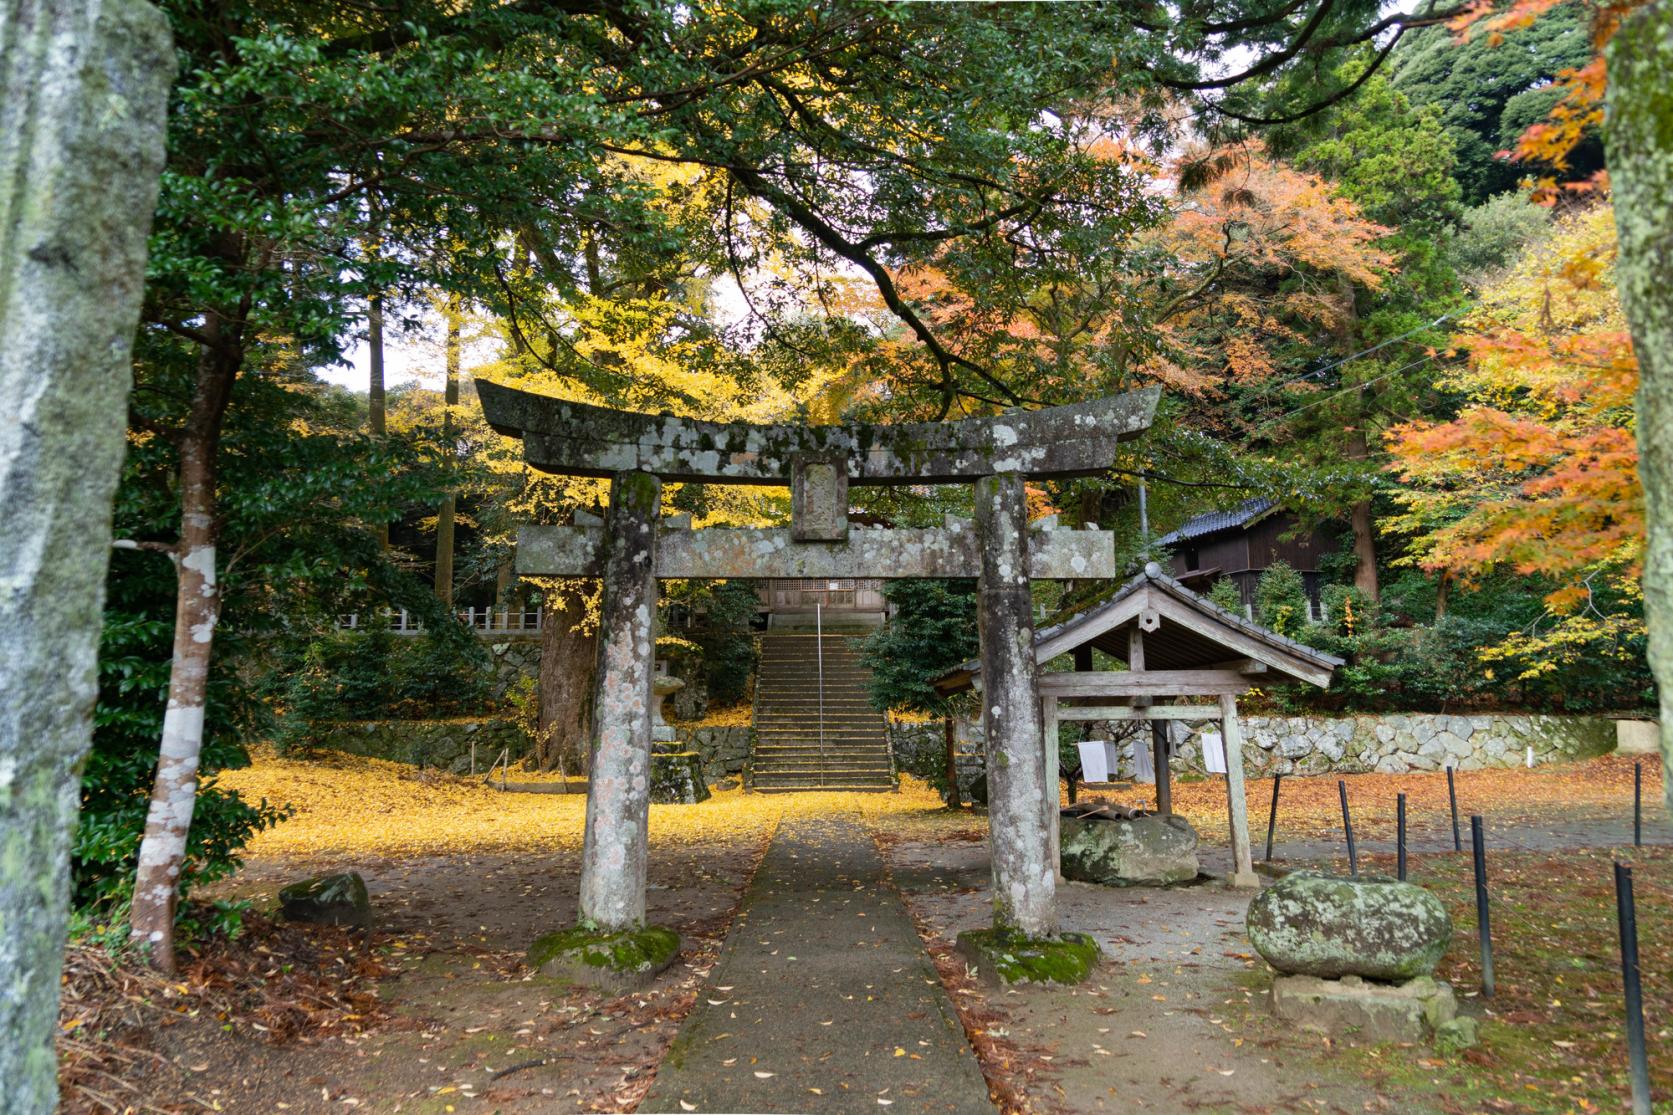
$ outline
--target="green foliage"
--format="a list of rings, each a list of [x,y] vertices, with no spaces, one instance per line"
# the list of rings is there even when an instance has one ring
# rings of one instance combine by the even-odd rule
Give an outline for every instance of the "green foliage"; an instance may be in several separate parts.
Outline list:
[[[1242,592],[1237,582],[1228,577],[1221,577],[1214,582],[1207,596],[1210,601],[1222,608],[1240,617],[1243,613]]]
[[[102,908],[93,918],[111,920],[101,910],[123,905],[131,889],[133,866],[145,823],[167,696],[172,635],[173,572],[165,558],[152,554],[117,550],[112,561],[100,658],[100,685],[94,720],[94,743],[83,772],[81,814],[71,858],[73,904]],[[240,863],[239,851],[254,834],[284,819],[284,809],[265,801],[253,803],[216,785],[217,772],[249,763],[243,740],[266,722],[265,712],[223,657],[211,673],[197,797],[180,884],[182,893],[230,874]]]
[[[976,583],[968,580],[900,580],[888,582],[884,594],[894,612],[886,624],[866,640],[860,660],[871,673],[869,685],[872,705],[881,711],[900,709],[945,716],[950,711],[947,699],[937,693],[931,682],[949,669],[978,656]]]
[[[752,623],[758,611],[759,601],[752,583],[744,580],[719,581],[705,587],[699,595],[705,615],[700,628],[689,635],[702,652],[702,676],[711,702],[720,707],[736,705],[747,696],[749,680],[756,670],[758,652],[752,630]]]
[[[1390,83],[1418,106],[1434,106],[1456,145],[1459,162],[1457,176],[1466,203],[1474,206],[1515,187],[1533,168],[1498,157],[1500,152],[1513,148],[1524,127],[1542,118],[1553,96],[1549,82],[1561,70],[1583,66],[1592,57],[1588,7],[1571,1],[1542,14],[1529,27],[1504,34],[1502,43],[1479,31],[1463,42],[1445,25],[1421,29],[1405,36],[1390,58]],[[1571,160],[1572,177],[1585,178],[1602,166],[1601,143],[1594,139],[1584,144]]]
[[[1452,252],[1457,271],[1479,285],[1491,274],[1512,264],[1522,253],[1525,248],[1550,227],[1551,210],[1532,202],[1524,193],[1512,191],[1497,195],[1465,211],[1460,232],[1453,243]]]
[[[394,518],[408,504],[430,501],[434,476],[425,457],[345,431],[360,420],[346,397],[281,364],[270,375],[252,379],[227,413],[220,472],[222,616],[211,670],[197,799],[181,881],[182,893],[232,872],[251,836],[284,818],[281,803],[249,802],[215,785],[216,772],[248,764],[246,742],[271,734],[276,722],[261,698],[284,682],[273,678],[272,638],[286,632],[329,629],[338,614],[394,603],[436,608],[428,589],[390,563],[366,525]],[[92,751],[83,774],[81,816],[72,862],[75,903],[107,907],[122,901],[129,888],[156,767],[172,654],[175,578],[169,559],[158,553],[122,549],[114,552],[108,584]],[[173,446],[163,437],[133,437],[114,509],[116,537],[160,541],[174,537],[178,513]],[[142,420],[165,419],[183,395],[190,369],[176,361],[177,349],[141,335],[133,410]]]
[[[477,714],[486,709],[491,671],[490,660],[472,632],[442,614],[430,618],[437,625],[416,636],[398,636],[382,625],[367,630],[324,633],[280,652],[275,676],[284,680],[277,699],[283,713],[275,741],[281,750],[312,745],[322,722],[349,720],[444,718]]]
[[[1407,570],[1385,584],[1380,605],[1350,586],[1330,585],[1320,593],[1326,620],[1303,629],[1297,636],[1304,643],[1345,659],[1327,691],[1302,686],[1278,689],[1269,695],[1283,710],[1374,711],[1452,711],[1480,707],[1579,712],[1641,708],[1653,703],[1653,687],[1641,645],[1619,648],[1620,654],[1588,653],[1565,663],[1559,679],[1519,677],[1517,670],[1484,660],[1484,652],[1502,642],[1506,633],[1538,621],[1543,612],[1539,587],[1518,576],[1488,578],[1470,590],[1452,586],[1445,614],[1436,619],[1437,583],[1427,575]]]
[[[1258,579],[1254,596],[1254,609],[1257,621],[1280,634],[1295,638],[1308,622],[1308,600],[1302,576],[1286,562],[1279,560],[1267,567]]]

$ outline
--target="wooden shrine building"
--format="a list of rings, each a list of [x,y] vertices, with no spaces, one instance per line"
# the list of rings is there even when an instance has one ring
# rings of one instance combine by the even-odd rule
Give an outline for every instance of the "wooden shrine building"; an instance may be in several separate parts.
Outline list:
[[[1058,725],[1063,721],[1150,721],[1153,731],[1159,813],[1172,812],[1166,721],[1220,721],[1225,750],[1234,885],[1254,885],[1236,697],[1254,686],[1299,682],[1325,687],[1342,660],[1304,645],[1218,607],[1153,564],[1093,607],[1036,633],[1033,641],[1041,705],[1049,803],[1051,863],[1058,863]],[[981,667],[972,661],[937,680],[937,689],[948,695],[981,686]],[[1122,670],[1094,670],[1095,648],[1125,664]],[[1068,655],[1074,670],[1054,670],[1047,665]]]

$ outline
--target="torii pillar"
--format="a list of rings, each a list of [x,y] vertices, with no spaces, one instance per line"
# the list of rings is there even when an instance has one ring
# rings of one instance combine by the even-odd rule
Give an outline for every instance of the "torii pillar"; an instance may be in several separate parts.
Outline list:
[[[645,920],[654,653],[654,620],[657,601],[656,540],[662,482],[646,472],[622,472],[612,478],[605,529],[598,658],[594,692],[594,740],[580,877],[579,920],[583,925],[608,932],[641,926]]]
[[[985,756],[989,793],[989,817],[993,888],[994,928],[1040,938],[1056,934],[1056,866],[1051,857],[1051,820],[1047,810],[1047,748],[1055,748],[1056,740],[1045,738],[1038,687],[1038,666],[1035,659],[1026,497],[1023,477],[1014,475],[984,477],[975,484],[975,517],[980,556],[978,606]]]

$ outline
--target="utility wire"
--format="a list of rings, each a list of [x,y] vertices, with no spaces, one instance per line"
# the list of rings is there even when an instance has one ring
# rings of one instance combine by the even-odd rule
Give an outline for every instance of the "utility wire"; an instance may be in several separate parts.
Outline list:
[[[1430,329],[1472,307],[1467,306],[1445,313],[1428,323],[1391,338],[1363,351],[1344,357],[1324,367],[1303,373],[1281,382],[1270,384],[1248,397],[1250,401],[1258,400],[1271,392],[1303,380],[1322,375],[1341,367],[1345,364],[1375,353],[1388,346]]]
[[[1257,434],[1268,427],[1288,419],[1304,411],[1331,401],[1349,391],[1359,391],[1392,377],[1422,365],[1433,358],[1433,354],[1425,354],[1423,357],[1359,384],[1348,385],[1277,416],[1249,430],[1250,435]]]

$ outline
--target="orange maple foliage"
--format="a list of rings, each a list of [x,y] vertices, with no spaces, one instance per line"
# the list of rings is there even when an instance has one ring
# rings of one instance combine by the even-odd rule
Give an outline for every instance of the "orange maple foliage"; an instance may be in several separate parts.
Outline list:
[[[1406,486],[1398,497],[1407,510],[1392,525],[1415,533],[1415,563],[1467,577],[1503,567],[1560,581],[1546,601],[1552,612],[1566,616],[1586,610],[1599,575],[1630,596],[1642,560],[1645,512],[1638,478],[1633,403],[1639,372],[1614,286],[1615,230],[1612,211],[1605,204],[1563,219],[1550,237],[1489,291],[1455,343],[1469,352],[1469,363],[1442,384],[1464,392],[1470,401],[1451,422],[1410,422],[1389,432],[1392,466]],[[1617,635],[1620,623],[1605,623]]]
[[[1603,125],[1607,72],[1604,50],[1624,19],[1646,0],[1592,4],[1592,38],[1596,53],[1585,65],[1558,71],[1553,82],[1564,91],[1544,121],[1529,126],[1519,138],[1513,151],[1501,153],[1517,160],[1548,166],[1560,171],[1567,168],[1569,156],[1588,132]],[[1461,35],[1484,31],[1496,46],[1506,33],[1526,28],[1566,0],[1516,0],[1503,8],[1493,0],[1479,0],[1447,24]],[[1554,174],[1535,178],[1533,199],[1547,205],[1555,203],[1559,188]],[[1607,189],[1607,172],[1601,172],[1594,180],[1563,184],[1563,190],[1580,191]]]
[[[1037,290],[1015,314],[983,307],[936,266],[918,265],[896,276],[898,288],[961,354],[1005,369],[1038,398],[1074,398],[1151,381],[1195,397],[1213,394],[1224,382],[1259,383],[1276,372],[1273,350],[1345,330],[1351,324],[1355,288],[1377,289],[1395,261],[1378,243],[1392,231],[1367,219],[1327,181],[1269,157],[1257,144],[1215,154],[1229,168],[1208,185],[1180,192],[1173,174],[1157,166],[1131,164],[1154,177],[1156,192],[1173,194],[1169,220],[1134,237],[1140,255],[1166,260],[1162,266],[1120,268],[1101,279],[1088,278],[1078,289]]]

